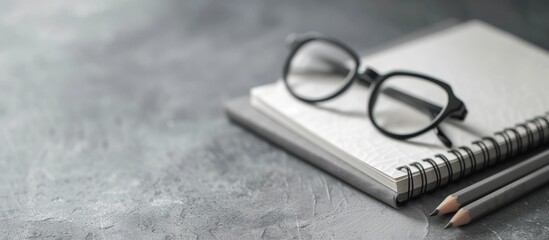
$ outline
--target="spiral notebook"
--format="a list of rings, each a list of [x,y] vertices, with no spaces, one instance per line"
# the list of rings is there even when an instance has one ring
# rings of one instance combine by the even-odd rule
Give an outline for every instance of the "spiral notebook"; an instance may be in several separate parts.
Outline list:
[[[254,108],[289,130],[340,160],[394,193],[392,198],[395,206],[421,196],[425,193],[531,150],[549,143],[549,76],[549,56],[546,51],[507,33],[479,21],[470,21],[365,57],[362,62],[373,67],[381,73],[401,69],[425,73],[446,81],[453,87],[454,91],[467,105],[470,113],[464,122],[447,121],[441,126],[458,147],[450,150],[441,145],[433,132],[408,141],[394,140],[379,133],[370,123],[366,113],[367,89],[357,85],[344,95],[326,103],[312,105],[301,102],[291,97],[280,82],[254,88],[251,92],[251,103]]]

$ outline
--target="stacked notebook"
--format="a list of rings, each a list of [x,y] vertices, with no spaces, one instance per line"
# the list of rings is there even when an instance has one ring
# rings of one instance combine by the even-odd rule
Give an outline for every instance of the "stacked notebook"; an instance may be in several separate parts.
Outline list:
[[[383,135],[373,127],[366,112],[369,90],[359,85],[354,86],[342,96],[327,102],[313,105],[302,102],[291,96],[281,81],[253,88],[250,95],[227,103],[227,113],[231,119],[300,157],[325,170],[372,196],[394,207],[455,181],[549,143],[549,54],[544,50],[507,33],[479,21],[472,20],[364,57],[361,62],[383,73],[396,70],[405,70],[423,73],[446,81],[466,104],[469,114],[464,122],[447,120],[441,126],[457,147],[452,149],[445,148],[432,132],[407,141],[396,140]]]

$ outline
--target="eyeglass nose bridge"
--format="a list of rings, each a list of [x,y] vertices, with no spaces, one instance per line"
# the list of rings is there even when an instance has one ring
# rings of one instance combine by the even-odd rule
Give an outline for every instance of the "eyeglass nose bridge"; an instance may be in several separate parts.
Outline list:
[[[375,83],[376,79],[381,75],[378,73],[373,69],[368,67],[359,74],[359,81],[369,87],[371,84]]]

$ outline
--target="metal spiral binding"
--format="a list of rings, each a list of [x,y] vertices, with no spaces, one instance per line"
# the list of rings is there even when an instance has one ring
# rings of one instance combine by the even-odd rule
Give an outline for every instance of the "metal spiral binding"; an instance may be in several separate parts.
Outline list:
[[[500,161],[501,159],[501,150],[498,143],[497,142],[494,138],[490,137],[483,137],[482,140],[485,140],[491,142],[491,143],[494,147],[496,151],[496,163]]]
[[[458,159],[459,164],[460,168],[460,176],[458,180],[461,180],[465,175],[465,169],[467,168],[464,157],[463,156],[459,151],[454,149],[455,150],[451,150],[447,152],[455,155]]]
[[[486,169],[490,164],[490,158],[491,160],[490,152],[484,141],[475,141],[471,143],[477,145],[481,149],[483,156],[483,166],[482,170]]]
[[[423,166],[423,165],[418,162],[414,162],[409,165],[415,167],[420,171],[421,185],[420,190],[417,196],[413,198],[419,198],[423,196],[427,189],[427,177],[426,172]]]
[[[541,146],[539,145],[543,144],[544,136],[543,128],[539,122],[534,119],[530,120],[528,120],[527,123],[533,123],[538,131],[539,140],[538,141],[536,147]]]
[[[541,121],[545,122],[546,126],[548,126],[549,128],[549,122],[545,117],[539,116],[534,119],[539,120],[543,120]],[[545,138],[544,140],[545,135],[544,128],[543,126],[541,127],[542,133],[543,137],[544,136],[540,141],[540,144],[543,144],[545,142]]]
[[[457,148],[460,149],[464,150],[468,154],[471,165],[471,169],[470,174],[472,174],[476,172],[477,168],[477,163],[476,158],[473,152],[469,147],[462,146]]]
[[[414,182],[413,177],[411,170],[408,166],[404,165],[397,168],[397,170],[400,170],[405,169],[407,174],[408,179],[407,190],[407,199],[399,203],[404,204],[408,202],[408,201],[412,199],[413,193]]]
[[[517,154],[523,151],[523,144],[521,135],[518,132],[518,131],[512,128],[506,128],[505,127],[504,132],[509,131],[513,132],[517,141],[518,146],[516,154],[517,152]]]
[[[513,148],[512,141],[510,137],[507,133],[503,132],[495,132],[494,135],[498,135],[502,137],[504,139],[506,148],[506,158],[503,160],[506,160],[512,157],[512,152]]]
[[[437,157],[443,160],[448,172],[448,180],[445,185],[446,185],[453,181],[453,169],[451,164],[448,158],[445,156],[441,154],[438,154],[434,156]]]
[[[532,146],[534,142],[534,137],[533,133],[530,128],[525,124],[527,123],[516,124],[517,127],[521,127],[525,129],[527,136],[528,141],[527,148],[528,149],[530,149]]]
[[[434,160],[430,158],[425,158],[427,159],[423,159],[422,161],[430,163],[433,167],[435,174],[436,180],[435,187],[428,192],[432,192],[440,187],[441,181],[441,174],[440,169]]]
[[[488,146],[485,142],[490,142],[495,150],[495,163],[508,159],[520,153],[543,145],[549,138],[546,134],[546,129],[549,134],[549,111],[542,116],[538,116],[522,123],[516,124],[516,128],[506,128],[502,131],[496,132],[493,135],[502,137],[506,148],[505,156],[502,155],[502,149],[494,137],[483,137],[479,140],[471,143],[478,146],[482,152],[483,163],[482,164],[482,171],[490,166],[492,157]],[[458,179],[454,179],[454,174],[451,161],[444,155],[440,153],[434,156],[442,160],[446,168],[448,175],[448,181],[442,184],[442,173],[440,168],[436,162],[431,158],[426,158],[421,161],[426,162],[432,166],[436,177],[435,187],[427,192],[429,182],[427,176],[427,172],[422,163],[416,162],[398,167],[396,170],[405,171],[408,179],[407,188],[407,199],[398,203],[404,204],[412,199],[419,198],[426,193],[431,192],[454,181],[461,180],[464,176],[474,174],[478,169],[478,161],[473,151],[468,147],[462,146],[447,152],[456,156],[460,169]],[[417,168],[419,172],[421,181],[421,186],[416,196],[414,196],[414,185],[413,172],[409,166]],[[464,155],[459,150],[465,151],[469,160],[471,170],[466,174],[467,165]],[[527,143],[524,142],[517,128],[524,128],[526,135]],[[517,147],[514,151],[513,140],[508,132],[512,132],[517,142]],[[530,126],[534,125],[538,133],[538,141],[536,141],[534,132]]]

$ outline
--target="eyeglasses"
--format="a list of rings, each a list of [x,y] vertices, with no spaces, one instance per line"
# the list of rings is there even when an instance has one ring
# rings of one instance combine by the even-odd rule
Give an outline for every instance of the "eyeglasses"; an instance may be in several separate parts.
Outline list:
[[[289,92],[299,100],[310,103],[317,103],[332,99],[340,95],[350,88],[354,81],[371,89],[368,105],[368,115],[373,125],[384,135],[401,140],[412,138],[433,130],[445,146],[452,147],[452,142],[442,130],[439,125],[445,118],[450,118],[463,121],[468,113],[465,104],[455,96],[451,88],[447,83],[429,76],[412,72],[402,71],[395,71],[380,75],[372,67],[359,71],[361,64],[357,53],[346,45],[334,39],[315,33],[298,35],[291,35],[287,38],[291,50],[283,69],[283,80]]]

